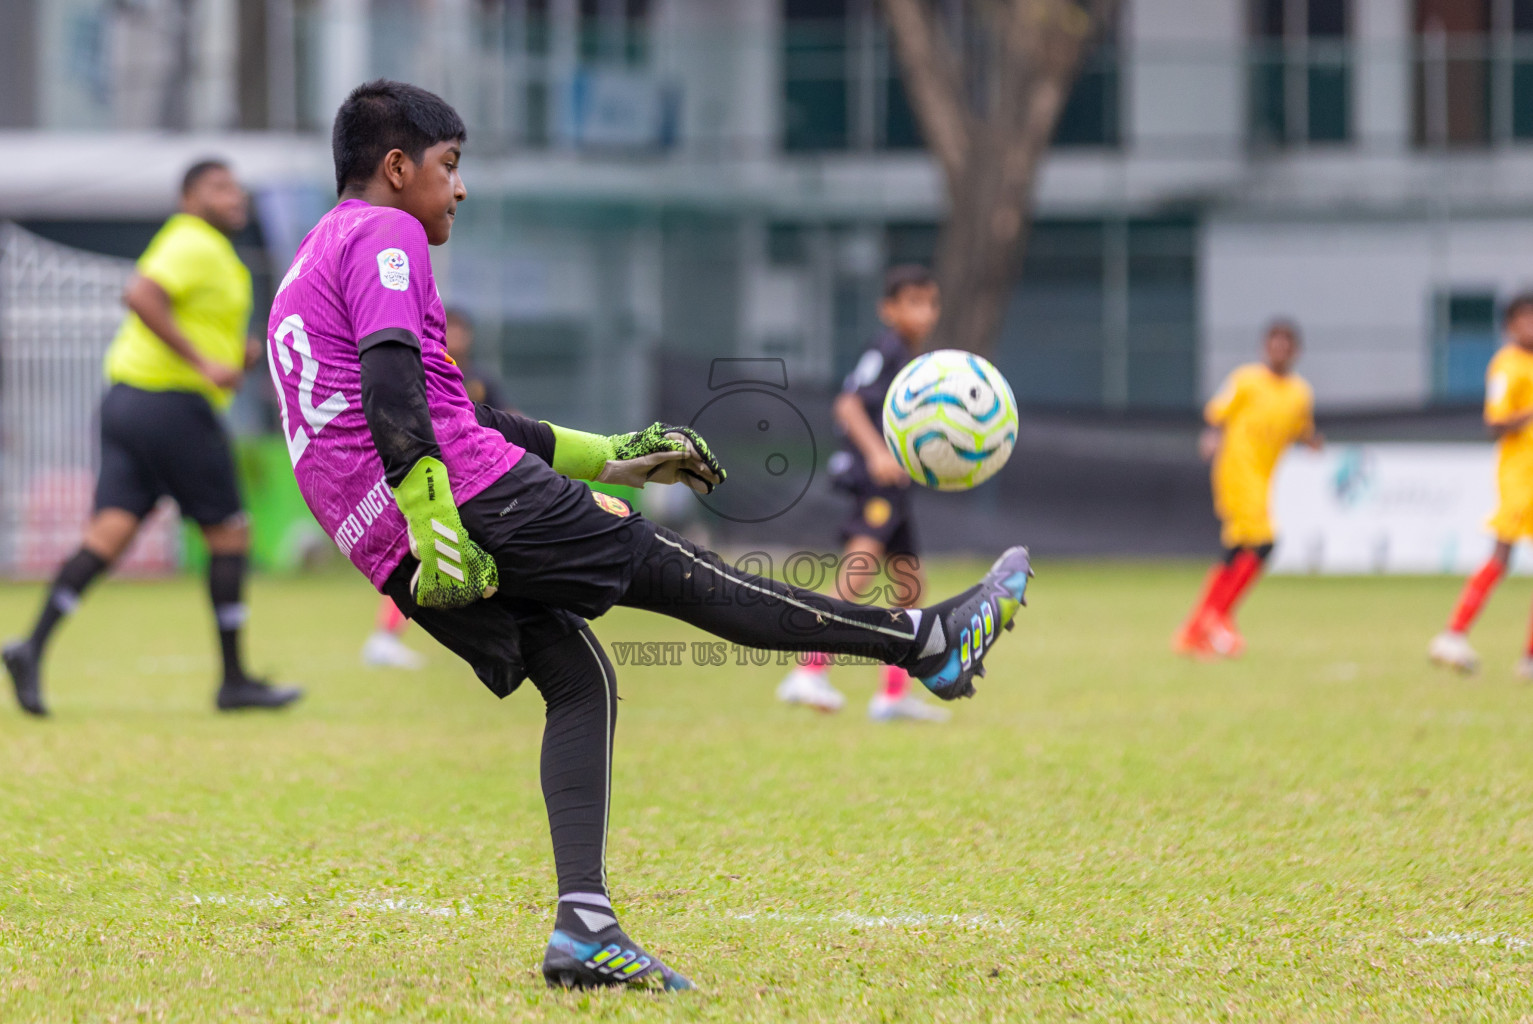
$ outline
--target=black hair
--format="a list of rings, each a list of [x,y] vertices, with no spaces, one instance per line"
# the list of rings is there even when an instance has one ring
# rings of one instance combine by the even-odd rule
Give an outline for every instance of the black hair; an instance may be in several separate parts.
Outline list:
[[[1533,308],[1533,291],[1525,291],[1514,295],[1504,308],[1503,315],[1503,323],[1509,324],[1514,317],[1524,309]]]
[[[932,271],[924,265],[910,263],[893,266],[885,272],[883,284],[883,299],[890,300],[897,298],[904,289],[915,287],[930,287],[937,283]]]
[[[184,172],[181,185],[181,195],[186,196],[192,191],[203,176],[215,170],[230,170],[230,164],[225,160],[220,158],[212,157],[200,160],[194,163]]]
[[[1278,334],[1288,337],[1296,345],[1302,345],[1302,334],[1296,321],[1287,317],[1278,317],[1269,322],[1263,335],[1264,340]]]
[[[466,128],[459,114],[446,102],[431,92],[410,84],[379,78],[359,86],[350,93],[337,112],[332,129],[332,147],[338,196],[348,185],[365,182],[372,176],[384,156],[393,149],[400,149],[418,164],[427,149],[443,141],[466,140]]]

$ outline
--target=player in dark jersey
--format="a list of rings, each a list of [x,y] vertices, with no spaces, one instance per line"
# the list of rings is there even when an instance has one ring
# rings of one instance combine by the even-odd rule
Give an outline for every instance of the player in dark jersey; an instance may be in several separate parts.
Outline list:
[[[860,357],[835,402],[834,415],[843,443],[832,456],[829,466],[835,486],[850,495],[853,504],[841,529],[844,551],[837,577],[838,594],[848,601],[867,602],[868,594],[858,594],[856,580],[871,578],[878,567],[886,567],[896,605],[916,608],[924,590],[917,539],[909,501],[911,478],[886,446],[881,431],[883,401],[894,378],[923,348],[940,314],[939,290],[933,274],[921,265],[900,265],[887,271],[879,313],[886,328]],[[869,703],[868,715],[875,721],[909,720],[942,722],[949,713],[917,697],[910,689],[909,674],[896,665],[885,665],[882,686]],[[834,713],[844,705],[844,697],[828,681],[829,657],[811,654],[783,680],[776,693],[780,700]]]
[[[541,768],[560,898],[542,970],[550,985],[595,986],[660,981],[666,989],[689,988],[690,983],[624,934],[608,896],[605,856],[617,690],[614,670],[586,621],[619,604],[671,616],[746,647],[796,651],[830,650],[901,664],[944,700],[971,695],[991,648],[1021,606],[1030,571],[1025,548],[1010,548],[975,586],[949,600],[920,610],[862,606],[745,573],[577,479],[626,484],[679,481],[705,493],[724,480],[723,472],[695,430],[659,424],[631,433],[601,437],[471,403],[444,343],[444,314],[435,287],[428,246],[446,243],[466,191],[458,171],[466,129],[455,111],[435,95],[401,83],[379,81],[360,86],[343,102],[332,131],[339,202],[304,239],[274,298],[269,323],[270,363],[298,485],[318,522],[370,581],[440,643],[467,661],[490,690],[503,698],[529,678],[547,704]]]

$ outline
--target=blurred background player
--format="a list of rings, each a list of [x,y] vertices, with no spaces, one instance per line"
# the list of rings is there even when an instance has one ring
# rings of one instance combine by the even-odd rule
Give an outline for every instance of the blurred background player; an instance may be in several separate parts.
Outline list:
[[[498,409],[508,409],[500,382],[473,359],[474,330],[472,321],[464,311],[450,308],[445,314],[445,341],[449,356],[463,373],[465,389],[473,402]],[[423,655],[407,646],[401,638],[409,622],[389,597],[381,598],[375,630],[365,641],[361,654],[362,662],[367,666],[413,670],[423,668],[427,660]]]
[[[246,334],[252,303],[251,278],[229,239],[248,223],[248,200],[244,190],[224,161],[205,159],[184,172],[179,211],[164,224],[141,257],[123,298],[130,312],[107,352],[104,369],[111,384],[99,407],[101,462],[93,509],[80,549],[59,568],[30,636],[7,645],[2,655],[21,707],[33,715],[46,715],[39,670],[48,639],[60,621],[75,609],[87,588],[125,552],[145,518],[164,494],[175,499],[183,516],[198,522],[209,549],[209,587],[223,664],[215,703],[220,710],[282,707],[300,698],[300,689],[275,687],[246,675],[238,643],[247,612],[242,598],[250,531],[241,501],[229,438],[215,410],[224,410],[258,349],[247,345]]]
[[[849,493],[854,503],[842,532],[844,551],[836,579],[837,593],[845,600],[867,603],[870,595],[858,592],[855,580],[872,578],[880,566],[888,569],[894,603],[910,609],[918,606],[925,586],[908,494],[912,479],[886,446],[881,427],[884,398],[895,376],[923,349],[941,314],[938,283],[926,266],[899,265],[886,272],[879,314],[886,329],[871,343],[845,381],[832,410],[843,440],[842,448],[832,456],[829,467],[836,487]],[[912,693],[908,674],[896,665],[883,666],[883,684],[869,704],[868,717],[879,722],[901,719],[938,722],[948,719],[948,711],[928,703]],[[844,696],[828,682],[829,657],[811,654],[778,685],[778,699],[834,713],[844,705]]]
[[[1533,434],[1526,428],[1533,419],[1533,292],[1515,296],[1503,314],[1507,339],[1487,367],[1484,418],[1491,435],[1498,439],[1498,507],[1487,524],[1497,540],[1490,558],[1467,580],[1445,630],[1432,639],[1427,652],[1433,662],[1468,673],[1478,668],[1479,658],[1466,637],[1483,604],[1506,571],[1516,542],[1533,536]],[[1520,677],[1533,679],[1533,636],[1515,670]]]
[[[1273,546],[1274,532],[1269,513],[1270,486],[1278,460],[1289,445],[1296,442],[1318,449],[1322,442],[1313,422],[1313,393],[1308,383],[1292,371],[1301,343],[1297,325],[1282,319],[1268,327],[1264,341],[1264,361],[1238,367],[1226,379],[1204,410],[1207,427],[1199,441],[1203,457],[1212,461],[1212,488],[1216,514],[1220,521],[1225,558],[1209,572],[1203,594],[1173,642],[1178,653],[1194,656],[1239,656],[1245,644],[1232,619],[1236,605],[1258,575]]]

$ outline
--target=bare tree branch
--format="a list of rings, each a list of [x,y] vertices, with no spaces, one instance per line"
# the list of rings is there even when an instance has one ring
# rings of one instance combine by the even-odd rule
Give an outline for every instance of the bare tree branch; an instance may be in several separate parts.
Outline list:
[[[1105,26],[1116,16],[1119,0],[882,0],[898,50],[907,90],[928,143],[944,174],[951,207],[940,238],[936,271],[944,294],[944,312],[932,345],[986,351],[992,348],[1019,269],[1029,229],[1037,175],[1083,62]],[[945,31],[939,7],[965,4],[972,17],[956,48]]]
[[[950,186],[960,178],[970,150],[971,117],[967,108],[958,55],[941,23],[940,15],[929,9],[923,0],[882,0],[902,66],[906,69],[907,92],[929,148],[942,166]]]

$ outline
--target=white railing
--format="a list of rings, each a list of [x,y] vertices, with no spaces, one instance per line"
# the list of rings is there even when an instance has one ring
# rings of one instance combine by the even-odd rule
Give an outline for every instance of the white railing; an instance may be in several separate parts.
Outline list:
[[[24,577],[44,576],[77,547],[89,514],[99,456],[96,408],[103,390],[102,358],[124,314],[120,295],[134,268],[130,261],[88,253],[48,241],[11,224],[0,224],[0,574]],[[169,507],[159,509],[121,566],[128,571],[155,572],[173,568],[178,560],[178,527]]]

